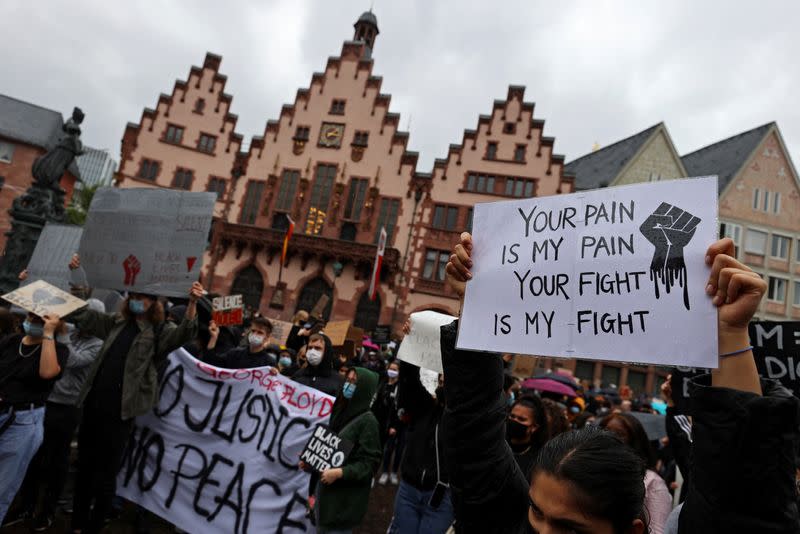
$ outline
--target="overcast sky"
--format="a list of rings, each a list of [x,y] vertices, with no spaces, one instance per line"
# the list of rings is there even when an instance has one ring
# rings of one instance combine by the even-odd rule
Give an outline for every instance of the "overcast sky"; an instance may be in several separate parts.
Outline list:
[[[536,102],[535,117],[546,120],[545,134],[556,138],[555,149],[570,161],[590,151],[594,142],[604,146],[664,120],[681,154],[776,119],[795,162],[800,161],[800,64],[797,55],[800,50],[800,2],[749,2],[677,0],[666,2],[618,1],[553,1],[374,0],[380,30],[374,54],[374,73],[384,77],[383,91],[392,95],[391,111],[400,113],[403,130],[411,120],[409,148],[421,152],[419,171],[429,171],[433,158],[445,156],[448,144],[460,142],[464,128],[475,128],[478,114],[490,112],[493,99],[506,97],[508,84],[526,85],[526,100]],[[69,114],[75,104],[86,112],[83,140],[90,146],[110,148],[117,154],[126,122],[138,122],[144,107],[155,107],[159,93],[170,93],[176,78],[185,79],[192,64],[201,66],[206,50],[223,55],[221,72],[228,76],[226,91],[234,96],[232,111],[240,116],[237,131],[247,138],[262,134],[267,120],[277,118],[282,105],[293,102],[297,87],[308,87],[312,72],[323,70],[328,56],[340,54],[342,41],[352,38],[352,24],[370,5],[370,0],[301,1],[138,0],[134,2],[3,0],[0,34],[4,37],[0,92]]]

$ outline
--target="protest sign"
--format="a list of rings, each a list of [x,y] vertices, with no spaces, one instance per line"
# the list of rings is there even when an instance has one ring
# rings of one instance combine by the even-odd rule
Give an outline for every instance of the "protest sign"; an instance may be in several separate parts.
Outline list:
[[[159,405],[149,414],[137,418],[117,480],[117,494],[153,512],[188,532],[245,534],[259,532],[314,532],[306,518],[309,475],[297,469],[299,456],[317,424],[327,422],[334,398],[278,375],[271,376],[268,368],[227,370],[210,366],[195,359],[186,351],[179,349],[170,355],[160,390]]]
[[[207,245],[216,195],[209,193],[195,193],[161,189],[131,189],[101,188],[96,192],[87,217],[80,245],[81,262],[91,286],[174,297],[186,297],[193,282],[199,280],[202,264],[202,257]]]
[[[423,311],[410,314],[411,332],[405,336],[398,352],[398,359],[441,374],[443,370],[441,358],[440,331],[441,326],[451,323],[456,317],[432,311]]]
[[[377,344],[386,344],[390,342],[391,338],[391,325],[377,325],[374,330],[371,337],[372,341]]]
[[[317,426],[301,454],[300,459],[307,464],[315,471],[320,473],[328,469],[341,467],[354,446],[354,444],[340,437],[327,426],[322,423]]]
[[[242,295],[231,295],[233,296],[215,297],[212,301],[212,320],[219,326],[224,326],[241,325],[243,322],[243,308],[244,308]]]
[[[361,349],[363,345],[364,337],[364,330],[360,328],[351,326],[347,333],[347,340],[353,341],[355,349]]]
[[[707,247],[717,240],[717,177],[707,177],[609,188],[572,194],[481,204],[474,206],[472,279],[467,285],[457,344],[460,349],[551,356],[711,367],[717,364],[717,313],[704,289],[711,269],[704,262]]]
[[[66,291],[70,290],[70,273],[69,264],[73,255],[77,253],[82,233],[82,228],[78,226],[48,222],[41,233],[27,267],[28,279],[21,285],[27,285],[38,280],[43,280],[60,289]]]
[[[40,279],[5,295],[1,297],[12,304],[20,307],[40,317],[49,314],[54,314],[63,317],[85,306],[86,302]]]
[[[323,317],[323,313],[329,302],[331,298],[326,294],[321,295],[316,303],[312,309],[310,315],[312,318],[319,319]]]
[[[331,341],[331,346],[336,347],[343,346],[348,334],[351,322],[347,320],[342,321],[332,321],[327,323],[322,331]]]
[[[276,344],[281,345],[286,345],[290,333],[293,326],[291,322],[284,321],[273,319],[269,319],[269,320],[273,327],[271,337]]]

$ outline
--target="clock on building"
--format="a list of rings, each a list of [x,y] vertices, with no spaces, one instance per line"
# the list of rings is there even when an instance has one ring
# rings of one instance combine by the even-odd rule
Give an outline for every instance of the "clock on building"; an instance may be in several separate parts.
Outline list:
[[[320,130],[319,145],[323,147],[333,147],[338,148],[341,146],[344,130],[344,124],[328,123],[323,123]]]

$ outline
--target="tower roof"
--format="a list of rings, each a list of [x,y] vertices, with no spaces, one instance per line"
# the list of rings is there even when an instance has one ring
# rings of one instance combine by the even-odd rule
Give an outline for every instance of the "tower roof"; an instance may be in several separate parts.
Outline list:
[[[355,24],[356,26],[360,23],[365,23],[370,24],[374,26],[377,31],[378,29],[378,23],[377,18],[373,12],[370,10],[363,13],[359,18]]]

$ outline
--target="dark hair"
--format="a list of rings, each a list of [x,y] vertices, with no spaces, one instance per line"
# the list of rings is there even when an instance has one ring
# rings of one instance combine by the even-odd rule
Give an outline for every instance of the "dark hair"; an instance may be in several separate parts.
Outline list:
[[[647,519],[644,506],[645,494],[644,478],[645,467],[641,459],[614,434],[594,427],[588,427],[581,430],[564,433],[547,442],[538,455],[532,475],[532,484],[539,473],[547,474],[569,485],[580,509],[589,515],[610,521],[616,534],[625,533],[635,519],[641,519],[647,528]]]
[[[549,428],[550,437],[553,437],[570,430],[568,420],[561,406],[556,402],[551,399],[546,398],[541,401],[545,411],[548,416]]]
[[[624,413],[613,413],[603,418],[599,425],[601,428],[606,429],[609,423],[614,420],[619,421],[624,427],[631,441],[628,444],[644,462],[648,469],[654,469],[657,461],[655,452],[640,421],[630,414]]]
[[[268,331],[268,333],[272,333],[273,329],[272,323],[267,319],[263,317],[259,316],[255,317],[251,320],[250,327],[254,326],[258,326]]]
[[[573,423],[575,429],[579,430],[584,428],[587,424],[589,419],[595,417],[595,414],[587,411],[580,413],[574,420]]]
[[[157,297],[153,296],[145,295],[146,298],[152,300],[152,304],[145,314],[146,320],[153,325],[157,325],[165,321],[165,313],[163,305],[158,299]],[[121,312],[125,319],[128,320],[135,318],[129,307],[129,303],[131,296],[129,295],[124,302]]]
[[[531,446],[536,450],[540,450],[550,437],[550,430],[544,406],[541,399],[535,395],[527,394],[522,396],[514,402],[513,406],[520,405],[530,409],[533,413],[533,419],[538,428],[532,435]]]

